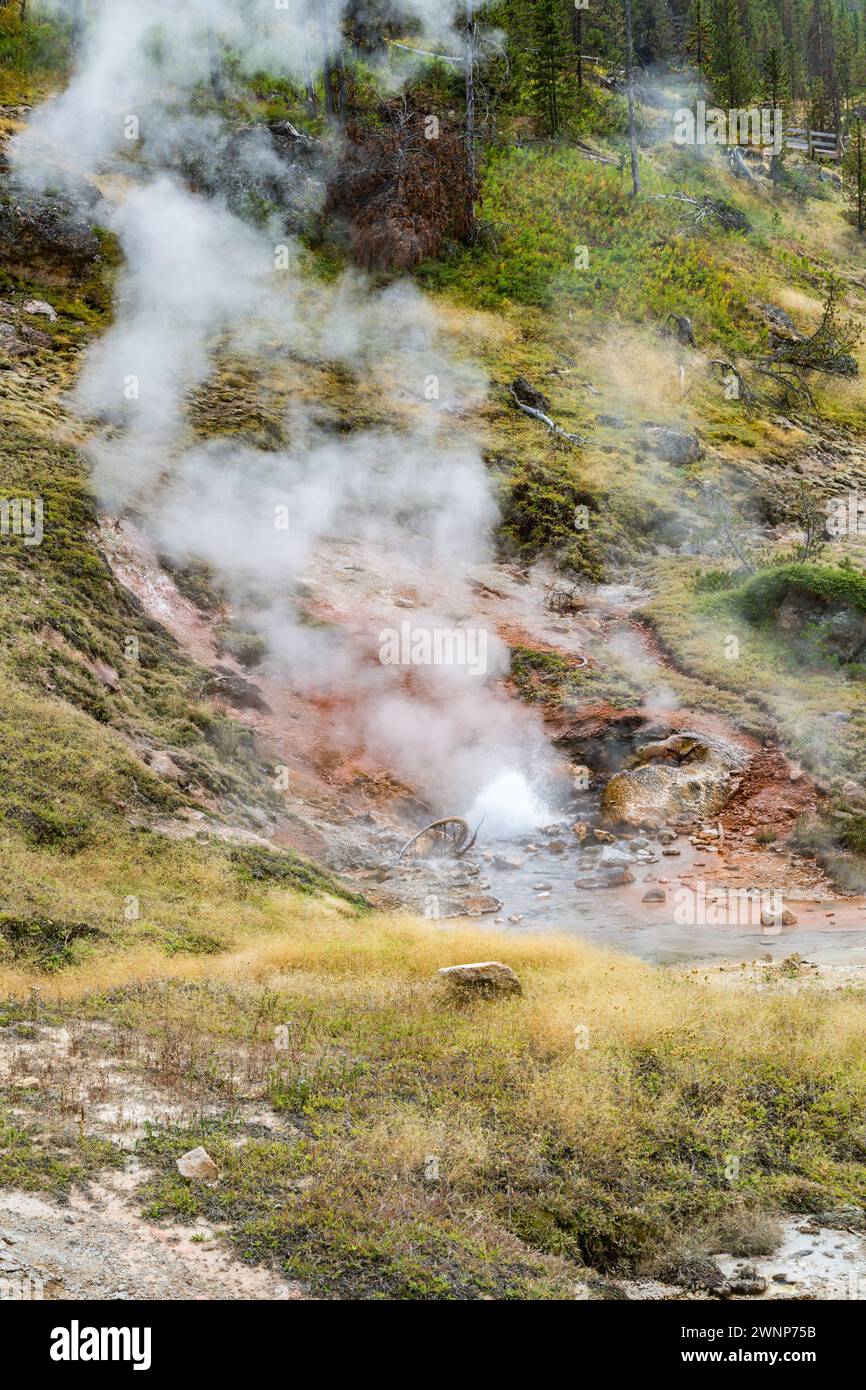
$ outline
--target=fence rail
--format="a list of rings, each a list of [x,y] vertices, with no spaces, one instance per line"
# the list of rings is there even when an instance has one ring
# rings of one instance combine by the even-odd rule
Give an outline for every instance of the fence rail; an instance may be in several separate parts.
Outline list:
[[[839,160],[842,154],[841,141],[835,132],[818,131],[806,128],[790,128],[784,132],[784,144],[786,148],[797,150],[804,153],[810,158],[819,157]]]

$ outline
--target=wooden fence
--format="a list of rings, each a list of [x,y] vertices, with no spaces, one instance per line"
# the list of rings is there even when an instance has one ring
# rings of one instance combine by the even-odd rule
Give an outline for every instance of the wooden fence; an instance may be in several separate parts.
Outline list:
[[[808,158],[824,158],[839,160],[842,154],[841,142],[835,132],[815,131],[804,128],[792,128],[784,132],[784,144],[788,148],[800,151],[806,154]]]

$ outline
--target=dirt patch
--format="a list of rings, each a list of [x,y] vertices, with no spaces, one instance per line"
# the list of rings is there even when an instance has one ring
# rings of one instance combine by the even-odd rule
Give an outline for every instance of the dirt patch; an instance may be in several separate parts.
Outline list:
[[[158,1226],[143,1219],[131,1205],[137,1186],[148,1174],[132,1159],[125,1170],[72,1195],[67,1206],[19,1192],[0,1193],[0,1279],[5,1278],[10,1296],[14,1297],[16,1287],[56,1300],[292,1300],[306,1297],[301,1285],[284,1281],[268,1267],[246,1265],[234,1257],[221,1242],[219,1228],[201,1219],[193,1225]]]
[[[798,817],[816,810],[818,794],[812,779],[791,765],[780,750],[771,746],[754,753],[748,766],[738,779],[738,783],[729,802],[719,816],[727,833],[743,836],[751,836],[763,830],[773,832],[781,839],[789,836]]]

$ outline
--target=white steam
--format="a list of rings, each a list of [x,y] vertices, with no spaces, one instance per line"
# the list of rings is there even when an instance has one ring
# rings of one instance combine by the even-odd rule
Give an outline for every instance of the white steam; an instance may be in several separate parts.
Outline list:
[[[92,445],[95,489],[107,510],[135,512],[163,555],[211,564],[243,619],[268,639],[268,673],[304,692],[335,697],[334,742],[362,746],[444,811],[472,809],[488,816],[492,834],[527,829],[546,818],[526,781],[543,745],[536,717],[504,696],[494,682],[507,672],[508,654],[493,632],[484,632],[484,671],[461,664],[386,665],[380,659],[380,627],[396,613],[342,615],[330,626],[312,625],[297,596],[333,544],[350,545],[410,577],[417,600],[413,620],[431,630],[472,628],[470,570],[488,558],[497,510],[476,440],[458,421],[484,398],[484,375],[448,351],[436,312],[410,284],[375,292],[355,273],[330,286],[303,274],[304,251],[276,226],[254,228],[233,209],[226,194],[192,192],[179,175],[178,149],[205,162],[212,179],[229,134],[215,113],[198,114],[191,97],[210,76],[214,43],[231,49],[239,72],[282,72],[298,80],[336,46],[343,0],[294,0],[286,9],[258,0],[104,0],[80,44],[78,69],[65,93],[40,108],[11,148],[16,175],[36,188],[95,177],[109,192],[99,215],[117,233],[124,255],[114,324],[88,354],[72,403],[100,428]],[[218,362],[228,356],[286,380],[287,362],[340,363],[400,425],[337,432],[321,412],[297,399],[287,408],[286,445],[269,451],[229,437],[197,442],[190,418],[190,394],[207,383]],[[399,8],[455,48],[457,3],[407,0]],[[290,176],[268,141],[253,136],[243,159],[277,183]],[[132,116],[142,139],[133,157],[125,134]],[[43,0],[42,8],[74,10],[73,0]],[[461,616],[438,610],[446,589]]]

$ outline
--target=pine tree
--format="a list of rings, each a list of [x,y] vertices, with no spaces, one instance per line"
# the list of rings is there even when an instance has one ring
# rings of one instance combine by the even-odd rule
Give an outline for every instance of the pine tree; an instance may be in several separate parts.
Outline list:
[[[711,42],[710,27],[707,17],[707,0],[694,0],[689,13],[685,44],[687,53],[698,73],[702,75],[707,71],[711,54]]]
[[[866,229],[866,127],[859,115],[854,121],[851,127],[849,142],[843,158],[841,169],[844,190],[849,204],[849,218],[861,235]]]
[[[530,90],[535,108],[548,134],[555,135],[561,130],[568,60],[566,28],[561,0],[530,0],[528,31],[528,71]]]
[[[790,85],[788,72],[779,45],[772,44],[764,50],[761,59],[761,103],[772,110],[782,107],[790,98]]]
[[[729,108],[741,108],[748,105],[754,88],[754,77],[740,15],[738,0],[712,0],[710,19],[712,50],[710,74],[716,98]]]
[[[826,104],[826,123],[819,126],[813,125],[813,129],[827,130],[839,128],[841,114],[838,82],[836,68],[833,23],[833,13],[829,0],[812,0],[807,36],[806,51],[808,71],[813,81],[820,80],[822,93]]]
[[[832,121],[832,109],[830,101],[825,90],[823,77],[818,76],[811,79],[808,84],[808,120],[809,128],[813,131],[829,131]]]

